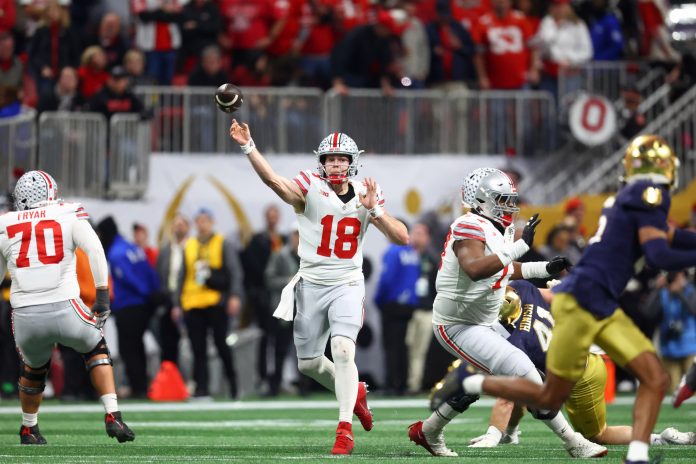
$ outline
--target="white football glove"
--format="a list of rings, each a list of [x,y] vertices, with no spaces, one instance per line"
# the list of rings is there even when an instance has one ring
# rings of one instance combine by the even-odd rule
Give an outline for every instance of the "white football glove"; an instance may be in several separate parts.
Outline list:
[[[491,448],[496,447],[499,443],[500,438],[487,433],[472,439],[471,438],[469,447],[478,448]]]

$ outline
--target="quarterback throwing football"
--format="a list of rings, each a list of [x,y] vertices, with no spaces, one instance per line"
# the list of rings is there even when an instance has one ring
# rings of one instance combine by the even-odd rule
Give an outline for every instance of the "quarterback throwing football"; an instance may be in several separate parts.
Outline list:
[[[292,319],[294,305],[294,341],[297,352],[299,370],[336,394],[339,405],[339,420],[332,454],[350,454],[354,446],[351,417],[356,413],[365,431],[372,429],[372,415],[367,406],[365,383],[359,383],[355,355],[355,342],[363,322],[364,282],[362,271],[362,243],[368,224],[373,223],[392,243],[407,244],[408,235],[405,225],[384,211],[384,200],[378,184],[370,177],[358,182],[354,180],[358,170],[359,149],[353,139],[344,133],[334,132],[322,140],[316,152],[317,169],[301,171],[293,180],[277,174],[255,146],[248,125],[233,120],[229,134],[241,147],[259,176],[282,200],[293,207],[298,217],[300,240],[299,250],[300,270],[283,293],[279,307],[274,315],[288,320]],[[323,355],[330,335],[333,363]]]

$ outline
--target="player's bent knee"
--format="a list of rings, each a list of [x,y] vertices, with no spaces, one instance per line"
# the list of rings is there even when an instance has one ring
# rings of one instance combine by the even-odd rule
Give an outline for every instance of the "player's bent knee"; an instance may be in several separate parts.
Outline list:
[[[343,336],[336,336],[331,339],[331,351],[334,363],[349,363],[354,361],[355,351],[355,345],[353,341]]]
[[[88,372],[97,367],[103,365],[107,365],[111,366],[113,365],[109,350],[105,339],[103,337],[90,352],[82,354]]]
[[[46,377],[47,377],[50,366],[50,359],[46,364],[38,368],[32,368],[24,363],[22,363],[18,386],[18,390],[28,395],[37,395],[42,394],[45,388]]]

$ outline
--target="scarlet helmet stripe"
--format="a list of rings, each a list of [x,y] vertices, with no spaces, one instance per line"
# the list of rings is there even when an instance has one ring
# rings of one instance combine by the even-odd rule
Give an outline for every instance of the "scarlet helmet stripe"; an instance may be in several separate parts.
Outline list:
[[[492,374],[489,370],[477,362],[475,361],[464,352],[450,339],[445,330],[444,326],[438,324],[438,333],[443,340],[457,355],[471,364],[475,367],[487,373]]]
[[[39,170],[37,171],[45,181],[47,185],[48,196],[47,200],[53,200],[51,193],[53,188],[50,178],[45,172]]]
[[[336,131],[333,135],[332,144],[332,148],[336,148],[338,146],[339,140],[339,133],[337,132]]]

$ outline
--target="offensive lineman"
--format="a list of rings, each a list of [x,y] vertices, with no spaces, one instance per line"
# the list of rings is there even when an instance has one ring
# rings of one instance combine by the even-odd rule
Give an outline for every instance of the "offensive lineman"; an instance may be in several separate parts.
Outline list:
[[[594,343],[604,350],[616,363],[632,372],[640,382],[634,405],[632,439],[624,462],[628,464],[648,464],[650,435],[656,423],[661,403],[670,382],[651,342],[619,307],[618,298],[629,280],[644,262],[654,269],[677,270],[696,265],[696,233],[672,228],[666,223],[671,201],[670,191],[678,177],[678,161],[672,149],[663,138],[653,135],[640,135],[630,142],[624,157],[625,186],[605,204],[596,235],[592,238],[580,261],[554,290],[556,294],[551,307],[555,325],[547,357],[547,377],[542,385],[531,383],[524,379],[471,376],[463,381],[464,391],[471,394],[485,393],[535,407],[557,408],[569,397],[575,384],[582,376],[590,347]]]
[[[500,305],[509,279],[532,278],[545,278],[559,273],[571,265],[564,257],[555,257],[550,261],[519,264],[516,260],[528,251],[533,241],[538,215],[534,215],[526,225],[519,240],[514,241],[514,218],[517,213],[517,191],[509,177],[497,169],[479,168],[467,175],[462,186],[462,202],[472,210],[456,219],[451,226],[444,248],[436,282],[437,294],[433,309],[433,329],[438,340],[451,354],[483,371],[495,375],[516,375],[526,377],[539,384],[543,381],[527,355],[506,340],[507,334],[497,321]],[[464,395],[440,406],[427,420],[414,423],[408,428],[409,439],[436,456],[457,456],[446,446],[443,432],[446,425],[479,397],[472,395]],[[558,410],[551,411],[535,410],[532,414],[542,421],[563,440],[567,451],[574,457],[598,457],[607,454],[607,448],[590,442],[572,429]]]
[[[372,415],[367,406],[365,384],[358,381],[358,374],[354,359],[356,338],[363,322],[364,280],[362,272],[362,242],[368,226],[372,222],[392,243],[408,244],[408,233],[404,224],[389,215],[383,208],[384,200],[377,184],[371,177],[358,182],[351,179],[357,174],[360,151],[352,138],[338,131],[324,138],[315,152],[317,159],[317,171],[304,170],[292,180],[278,175],[255,146],[248,125],[233,120],[229,135],[239,144],[259,176],[282,200],[293,207],[298,217],[300,240],[300,270],[283,292],[280,305],[274,316],[292,320],[293,305],[292,292],[294,286],[294,301],[297,310],[294,320],[294,341],[297,352],[299,370],[336,394],[339,405],[339,422],[332,454],[350,454],[354,446],[351,415],[356,414],[365,430],[372,429]],[[323,355],[330,334],[333,363]]]
[[[134,440],[135,435],[122,420],[118,406],[110,354],[101,329],[110,313],[108,283],[108,270],[104,251],[96,234],[87,220],[89,216],[80,204],[66,203],[57,198],[58,186],[50,175],[42,171],[29,171],[18,180],[14,192],[15,211],[0,216],[0,276],[8,268],[12,279],[10,301],[13,308],[13,323],[15,340],[22,364],[18,388],[23,418],[19,434],[21,444],[47,444],[38,427],[38,412],[49,368],[53,346],[58,343],[82,353],[93,384],[105,409],[106,434],[122,442]],[[81,248],[88,256],[96,287],[96,302],[91,312],[80,299],[75,266],[75,247]]]

